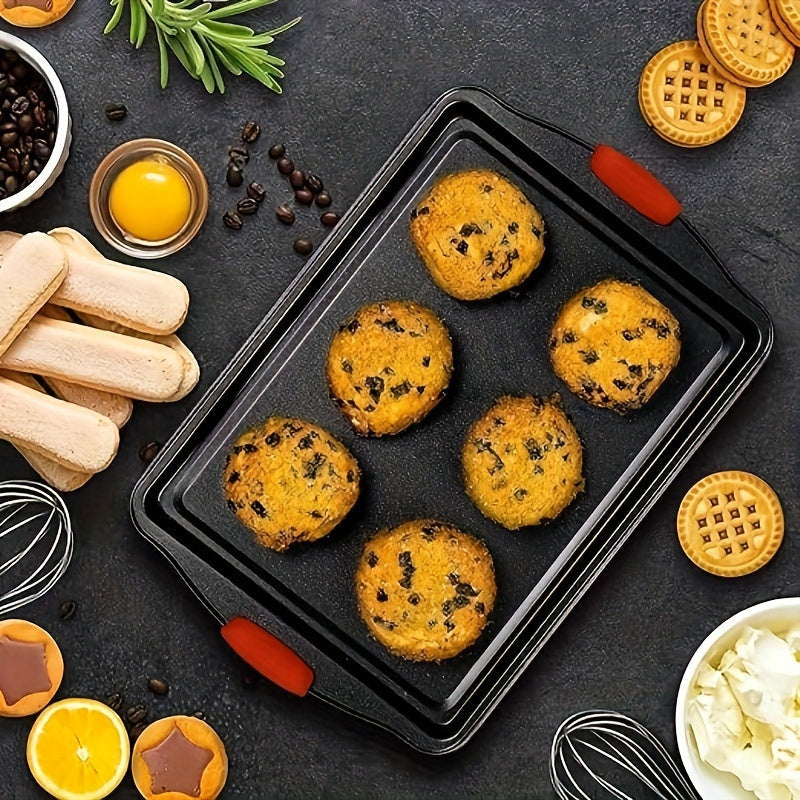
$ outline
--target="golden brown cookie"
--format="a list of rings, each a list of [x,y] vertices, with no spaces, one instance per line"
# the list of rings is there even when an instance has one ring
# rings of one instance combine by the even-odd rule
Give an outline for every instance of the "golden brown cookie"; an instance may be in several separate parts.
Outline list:
[[[448,175],[438,181],[418,203],[412,213],[411,226],[412,239],[435,283],[442,289],[458,299],[467,300],[485,299],[517,286],[527,279],[540,263],[544,253],[544,223],[540,214],[519,188],[502,176],[490,170],[473,170]]]
[[[341,325],[330,346],[326,367],[327,381],[331,397],[359,434],[378,436],[397,433],[418,422],[432,410],[442,398],[453,371],[452,345],[446,328],[439,318],[429,310],[413,302],[388,300],[362,307],[354,316]]]
[[[178,715],[161,719],[149,725],[136,740],[131,759],[131,771],[136,787],[145,800],[215,800],[224,788],[228,772],[228,758],[223,742],[213,729],[205,722],[195,717]]]
[[[782,76],[790,68],[794,55],[794,47],[781,32],[772,15],[768,0],[705,0],[699,10],[697,20],[699,42],[707,57],[718,65],[719,69],[732,80],[744,86],[755,87],[767,85]]]
[[[325,536],[346,516],[358,498],[360,473],[357,461],[343,445],[322,428],[303,420],[275,416],[256,429],[244,433],[237,439],[226,460],[223,482],[228,507],[249,528],[255,532],[261,545],[282,552],[294,542],[313,541]]]
[[[698,566],[708,572],[725,577],[735,577],[751,573],[766,564],[776,552],[783,538],[784,530],[784,517],[778,497],[769,485],[756,475],[740,471],[726,471],[707,476],[692,487],[681,502],[677,518],[677,526],[680,543],[687,556]]]
[[[744,89],[726,79],[707,58],[696,41],[681,41],[668,46],[655,55],[648,63],[642,73],[639,85],[639,105],[646,122],[663,138],[674,144],[685,147],[700,147],[716,142],[729,133],[738,122],[744,109],[746,94]]]
[[[574,295],[562,308],[552,330],[550,342],[551,361],[555,372],[568,386],[572,392],[595,406],[613,409],[622,414],[641,407],[650,399],[678,362],[680,355],[680,326],[673,314],[641,286],[613,279],[607,279]]]
[[[776,24],[788,41],[796,47],[800,47],[800,0],[769,0],[770,9],[774,20]]]
[[[414,520],[378,534],[366,544],[356,570],[356,589],[360,613],[373,636],[394,654],[414,661],[436,661],[453,657],[475,642],[481,633],[495,602],[496,588],[492,558],[483,543],[449,524],[432,520]]]
[[[59,20],[67,14],[74,4],[75,0],[0,0],[0,17],[13,25],[21,27],[41,27],[49,25]]]
[[[511,530],[540,524],[553,520],[568,506],[583,488],[582,463],[582,446],[575,428],[562,409],[559,396],[547,400],[534,397],[501,397],[470,429],[462,448],[462,467],[466,492],[484,515]]]
[[[49,633],[33,623],[18,619],[0,620],[0,716],[19,717],[38,713],[50,702],[60,686],[64,672],[64,663],[59,647]]]

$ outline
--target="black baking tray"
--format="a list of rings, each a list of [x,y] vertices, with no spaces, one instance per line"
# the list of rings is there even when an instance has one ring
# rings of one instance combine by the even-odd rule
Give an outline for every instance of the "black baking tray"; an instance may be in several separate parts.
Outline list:
[[[463,745],[492,710],[762,364],[772,346],[772,324],[761,306],[738,287],[699,235],[680,218],[667,227],[653,225],[616,199],[590,172],[588,144],[515,111],[482,89],[464,88],[448,92],[431,106],[178,430],[133,491],[132,516],[139,530],[164,554],[222,624],[236,616],[249,617],[291,647],[316,673],[310,693],[388,730],[423,752],[444,753]],[[368,535],[414,517],[437,517],[484,538],[495,560],[500,595],[489,625],[477,644],[455,658],[435,665],[396,659],[369,636],[358,614],[352,583],[356,560]],[[279,554],[265,550],[225,507],[221,481],[224,457],[237,434],[274,413],[304,417],[327,428],[353,451],[365,473],[361,499],[343,524],[322,541]],[[393,438],[359,439],[327,396],[323,369],[328,343],[338,324],[364,303],[385,298],[411,298],[428,306],[444,319],[454,340],[456,372],[446,399],[424,422]],[[480,166],[497,170],[518,184],[543,214],[548,228],[545,261],[520,291],[480,303],[461,303],[435,288],[407,234],[410,211],[421,194],[444,172]],[[666,304],[679,319],[684,336],[680,364],[644,409],[625,417],[589,405],[569,393],[549,368],[548,335],[558,309],[576,290],[608,276],[636,280]],[[483,517],[464,494],[458,452],[467,428],[499,395],[559,393],[585,444],[586,489],[558,520],[544,527],[510,532]]]

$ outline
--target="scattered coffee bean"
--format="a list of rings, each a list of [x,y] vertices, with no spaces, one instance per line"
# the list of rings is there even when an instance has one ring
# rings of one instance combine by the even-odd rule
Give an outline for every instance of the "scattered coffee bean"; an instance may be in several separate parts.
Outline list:
[[[332,227],[336,225],[340,218],[339,215],[334,212],[327,212],[322,214],[320,218],[321,223],[327,227]]]
[[[280,172],[285,175],[289,175],[293,171],[294,167],[294,162],[290,159],[288,157],[282,156],[277,161],[276,165],[279,171]]]
[[[129,734],[131,741],[134,742],[138,739],[148,726],[148,722],[143,721],[133,725],[130,729]]]
[[[160,696],[166,695],[169,691],[169,686],[166,680],[154,678],[148,681],[148,689],[153,693]]]
[[[276,218],[282,223],[287,226],[292,225],[295,221],[295,214],[289,206],[285,204],[281,204],[276,210]]]
[[[295,198],[298,203],[308,206],[312,203],[314,198],[312,192],[304,188],[295,190]]]
[[[315,194],[317,194],[322,191],[324,187],[321,179],[317,176],[309,173],[306,177],[306,187]]]
[[[161,443],[154,441],[144,444],[139,451],[139,458],[146,465],[151,463],[155,458],[161,448]]]
[[[223,222],[226,227],[237,231],[243,227],[243,222],[240,216],[235,211],[228,211],[223,216]]]
[[[128,708],[125,713],[125,718],[130,724],[135,724],[142,722],[147,718],[149,711],[148,707],[144,704],[135,704]]]
[[[104,701],[106,705],[114,711],[118,713],[121,711],[124,703],[124,698],[123,694],[119,692],[115,692],[108,696]]]
[[[290,184],[293,188],[298,189],[302,188],[305,182],[306,175],[303,171],[298,169],[294,169],[289,176],[289,180]]]
[[[235,188],[241,186],[243,182],[243,175],[241,167],[232,161],[231,161],[228,166],[226,174],[226,181],[228,185]]]
[[[258,210],[259,205],[257,201],[249,197],[241,200],[237,203],[237,213],[248,216],[255,214]]]
[[[249,143],[255,142],[259,137],[261,133],[260,125],[252,121],[248,121],[242,128],[241,137],[244,142]]]
[[[244,146],[233,146],[229,148],[229,157],[232,162],[241,168],[242,167],[249,163],[250,157],[248,149]]]
[[[251,182],[248,186],[246,191],[248,196],[257,202],[260,203],[266,198],[266,191],[260,183],[256,182]]]
[[[269,157],[275,160],[279,159],[285,155],[285,146],[282,144],[276,144],[272,146],[268,150]]]
[[[326,191],[322,191],[317,194],[315,200],[317,207],[325,208],[331,206],[332,201],[331,195]]]
[[[120,103],[110,103],[105,106],[105,115],[109,121],[122,121],[127,115],[128,111],[125,105]]]
[[[77,608],[77,602],[70,600],[64,602],[60,605],[59,616],[62,621],[66,621],[70,619],[75,615]]]
[[[311,253],[313,249],[313,242],[308,236],[297,238],[293,244],[294,249],[298,254],[307,255]]]

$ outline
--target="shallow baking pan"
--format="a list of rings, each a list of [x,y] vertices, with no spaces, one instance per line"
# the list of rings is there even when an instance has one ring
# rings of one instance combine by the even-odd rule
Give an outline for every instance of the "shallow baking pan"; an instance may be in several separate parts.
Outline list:
[[[607,148],[596,149],[576,137],[516,112],[482,89],[456,89],[442,96],[422,117],[183,424],[135,488],[131,509],[136,526],[168,559],[223,626],[223,637],[248,661],[278,684],[300,695],[308,693],[390,731],[421,751],[442,754],[463,745],[513,684],[677,472],[756,373],[772,346],[772,326],[761,306],[739,289],[697,232],[678,215],[681,206],[648,173]],[[424,665],[396,658],[368,636],[356,607],[352,575],[365,538],[378,530],[420,516],[450,521],[486,540],[495,560],[500,597],[489,624],[477,644],[452,660]],[[225,506],[221,478],[225,455],[237,434],[274,414],[299,416],[319,423],[348,445],[363,467],[363,490],[356,508],[339,528],[322,541],[279,554],[263,549]],[[362,304],[385,298],[413,298],[443,317],[455,342],[456,374],[448,396],[424,422],[393,438],[359,439],[327,396],[323,367],[328,344],[338,324]],[[410,210],[438,175],[475,166],[494,169],[514,180],[541,211],[548,227],[546,260],[521,290],[483,303],[461,303],[436,289],[408,238]],[[548,335],[560,306],[577,290],[609,275],[638,281],[669,307],[680,321],[684,340],[679,364],[645,409],[625,417],[586,404],[566,391],[549,366]],[[510,532],[484,518],[465,496],[460,478],[459,449],[468,427],[500,394],[559,394],[584,442],[586,489],[558,520],[540,528]],[[659,226],[621,202],[617,194],[663,224]]]

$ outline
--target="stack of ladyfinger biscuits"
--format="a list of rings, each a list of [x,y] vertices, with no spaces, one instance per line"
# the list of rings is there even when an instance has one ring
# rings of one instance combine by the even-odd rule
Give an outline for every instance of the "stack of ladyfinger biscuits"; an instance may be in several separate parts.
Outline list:
[[[48,234],[0,232],[0,437],[13,445],[45,481],[62,492],[77,489],[110,464],[119,448],[119,430],[131,417],[133,400],[167,402],[182,399],[199,381],[198,361],[174,333],[186,318],[190,298],[184,284],[170,275],[109,261],[80,234],[68,228],[58,228]]]

